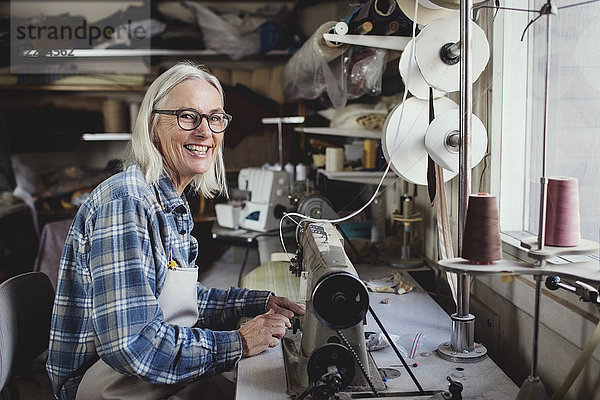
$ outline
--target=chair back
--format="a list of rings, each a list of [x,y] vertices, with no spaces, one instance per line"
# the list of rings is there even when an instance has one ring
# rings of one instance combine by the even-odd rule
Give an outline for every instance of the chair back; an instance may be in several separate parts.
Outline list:
[[[54,289],[47,275],[41,272],[27,272],[13,277],[0,284],[0,389],[4,388],[14,375],[31,368],[31,361],[48,348],[51,316],[54,299]]]

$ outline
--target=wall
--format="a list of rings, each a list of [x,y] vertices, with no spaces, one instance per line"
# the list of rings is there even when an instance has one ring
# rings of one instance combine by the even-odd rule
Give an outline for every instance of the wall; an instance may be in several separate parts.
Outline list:
[[[589,304],[577,304],[575,295],[569,293],[553,292],[544,289],[541,297],[539,345],[538,373],[550,396],[558,389],[593,331],[598,320],[596,307]],[[530,373],[533,330],[533,308],[535,292],[533,280],[529,277],[520,277],[507,281],[502,277],[496,276],[477,279],[473,287],[473,298],[490,307],[499,317],[500,352],[498,358],[494,360],[519,386]],[[598,373],[600,366],[600,349],[596,349],[593,356],[565,397],[567,399],[600,399],[600,377]]]

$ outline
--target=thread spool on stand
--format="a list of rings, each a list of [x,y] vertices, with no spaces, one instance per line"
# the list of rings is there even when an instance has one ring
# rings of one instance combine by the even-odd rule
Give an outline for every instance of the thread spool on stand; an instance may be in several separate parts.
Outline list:
[[[578,194],[578,182],[576,178],[568,177],[552,177],[548,179],[548,188],[546,216],[545,244],[550,246],[569,247],[577,246],[580,241],[579,195]]]
[[[485,193],[478,194],[469,196],[467,212],[465,218],[465,223],[462,247],[462,257],[474,264],[490,264],[502,258],[497,197]],[[474,343],[474,330],[475,316],[467,312],[463,312],[459,310],[468,310],[468,304],[457,304],[457,312],[451,315],[452,323],[452,333],[450,342],[441,344],[438,348],[438,354],[443,358],[451,361],[468,362],[476,362],[486,358],[487,350],[483,345]],[[469,287],[462,287],[463,293],[468,293]],[[464,285],[468,285],[468,280],[462,280]],[[457,302],[466,301],[459,297]]]
[[[502,258],[502,253],[499,227],[498,204],[496,196],[493,196],[486,193],[481,193],[469,196],[463,240],[462,257],[474,264],[490,264]]]

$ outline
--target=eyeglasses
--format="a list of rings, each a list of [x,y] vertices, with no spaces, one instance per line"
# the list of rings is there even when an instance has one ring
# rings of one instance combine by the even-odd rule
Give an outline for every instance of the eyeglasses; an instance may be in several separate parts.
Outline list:
[[[179,110],[153,110],[152,113],[171,115],[176,115],[179,127],[184,130],[189,131],[196,129],[202,122],[204,117],[208,122],[209,129],[214,133],[223,133],[232,120],[232,116],[226,113],[220,113],[203,114],[193,109],[181,109]]]

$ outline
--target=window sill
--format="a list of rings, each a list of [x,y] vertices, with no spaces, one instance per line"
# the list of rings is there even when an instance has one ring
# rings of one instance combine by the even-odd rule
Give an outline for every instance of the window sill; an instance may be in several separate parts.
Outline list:
[[[542,290],[540,322],[569,342],[580,348],[584,346],[587,339],[599,321],[598,306],[590,302],[580,301],[579,296],[567,290],[549,290],[543,284]],[[489,291],[509,302],[515,308],[524,312],[532,317],[534,312],[535,281],[531,275],[506,276],[477,276],[472,295],[477,298],[483,298],[483,303],[499,306],[498,300],[493,300],[493,296]],[[501,234],[503,245],[503,258],[531,262],[526,250],[520,246],[520,241],[532,235],[521,232],[507,232]],[[577,256],[586,257],[597,262],[597,255]],[[594,358],[600,361],[600,348],[594,354]],[[599,287],[596,283],[593,287]]]

